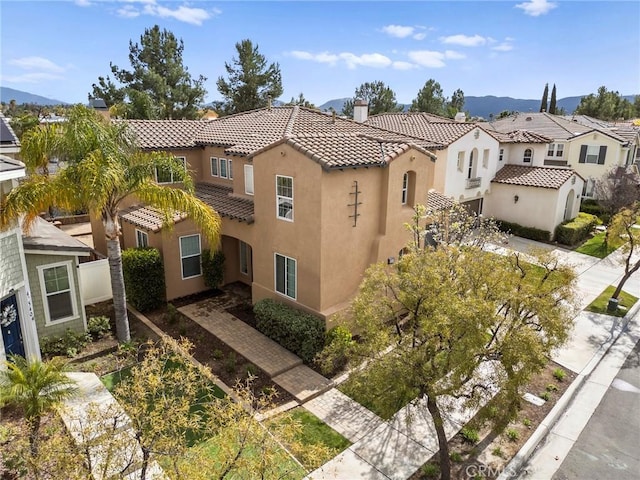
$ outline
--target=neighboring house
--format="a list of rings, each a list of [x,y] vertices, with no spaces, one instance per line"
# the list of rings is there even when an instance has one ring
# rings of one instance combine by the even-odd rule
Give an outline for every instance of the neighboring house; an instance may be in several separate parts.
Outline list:
[[[17,221],[13,226],[0,231],[0,329],[1,333],[0,352],[0,361],[5,360],[10,353],[40,359],[40,352],[30,286],[20,226]],[[0,197],[4,197],[16,185],[18,180],[26,175],[25,167],[23,163],[5,156],[0,156]]]
[[[631,165],[634,161],[638,140],[631,140],[627,131],[622,135],[614,129],[603,127],[592,121],[588,126],[576,120],[568,120],[564,117],[543,113],[520,113],[488,123],[482,123],[486,128],[505,133],[517,130],[525,130],[539,134],[551,139],[544,160],[544,166],[573,168],[586,182],[581,193],[585,197],[593,197],[594,182],[602,178],[614,167]]]
[[[427,113],[387,113],[370,117],[367,123],[442,144],[434,148],[437,158],[434,186],[436,190],[464,205],[471,211],[506,221],[549,231],[552,238],[556,226],[566,220],[573,218],[578,215],[583,182],[582,178],[569,169],[565,168],[550,172],[548,167],[544,167],[551,139],[534,132],[519,130],[503,132],[485,129],[483,124],[442,122]]]
[[[426,149],[435,144],[302,107],[292,106],[259,109],[209,121],[132,121],[126,121],[137,135],[140,146],[147,151],[168,151],[182,160],[196,181],[196,195],[222,216],[221,248],[225,256],[224,283],[241,282],[251,286],[253,302],[268,297],[290,303],[329,319],[346,308],[357,291],[367,267],[376,262],[394,262],[410,239],[405,223],[412,219],[414,204],[426,202],[428,190],[433,186],[435,156]],[[162,219],[155,211],[133,202],[121,215],[123,247],[152,246],[161,250],[165,271],[168,300],[205,290],[201,262],[202,251],[210,247],[192,222],[177,213],[173,230],[169,233],[162,228]],[[97,251],[105,251],[101,222],[93,218],[94,241]],[[157,172],[157,182],[172,183],[172,172]]]
[[[20,147],[20,141],[10,125],[8,119],[0,112],[0,154],[10,158],[16,159],[19,157]]]
[[[83,243],[67,234],[52,224],[41,218],[36,218],[28,233],[24,234],[22,240],[32,297],[33,310],[35,317],[37,333],[40,338],[61,335],[68,329],[78,332],[87,331],[85,310],[80,288],[79,268],[81,259],[89,259],[91,248]]]

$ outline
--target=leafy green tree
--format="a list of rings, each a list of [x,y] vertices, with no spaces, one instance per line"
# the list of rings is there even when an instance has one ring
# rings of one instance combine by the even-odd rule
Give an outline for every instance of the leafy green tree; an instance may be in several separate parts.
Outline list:
[[[64,372],[65,363],[63,359],[58,357],[46,362],[33,359],[28,361],[23,357],[14,355],[5,363],[6,369],[0,369],[0,405],[5,403],[15,405],[23,410],[29,429],[29,442],[32,455],[38,455],[38,438],[42,417],[60,403],[76,394],[77,390],[75,383],[66,376]]]
[[[554,83],[552,90],[549,106],[549,113],[554,115],[558,113],[557,110],[557,97],[556,99],[557,94],[556,90],[556,86]]]
[[[617,299],[626,283],[633,274],[640,270],[640,257],[633,258],[640,249],[640,230],[637,226],[640,221],[640,199],[633,204],[622,209],[613,217],[608,230],[608,236],[611,238],[617,238],[625,242],[621,247],[623,254],[624,273],[615,290],[612,296],[613,299]]]
[[[309,102],[304,96],[301,92],[297,98],[293,97],[291,99],[288,103],[284,104],[287,106],[296,106],[294,105],[315,109],[316,107],[313,103]]]
[[[140,36],[140,43],[129,42],[129,58],[132,69],[126,70],[111,63],[110,68],[115,79],[121,86],[116,85],[109,76],[98,78],[98,84],[93,84],[92,97],[104,99],[108,107],[125,103],[127,107],[127,116],[131,118],[154,119],[198,119],[198,106],[203,102],[206,92],[204,85],[206,78],[201,75],[197,79],[193,79],[185,66],[182,58],[184,47],[182,39],[178,40],[172,32],[155,25]]]
[[[446,102],[447,116],[451,118],[455,117],[456,113],[463,111],[464,103],[465,103],[464,92],[460,89],[454,90],[454,92],[450,100]]]
[[[633,103],[634,111],[634,117],[636,118],[640,118],[640,95],[636,95],[634,98],[634,105]]]
[[[224,62],[228,78],[219,77],[217,81],[217,89],[224,98],[222,105],[224,114],[232,114],[265,107],[270,101],[278,98],[283,92],[280,68],[278,63],[267,64],[266,57],[259,52],[257,43],[255,47],[250,39],[245,39],[235,44],[238,57],[233,57],[231,63]]]
[[[591,94],[582,98],[580,103],[576,109],[575,113],[589,116],[603,120],[608,120],[627,119],[634,116],[634,107],[629,101],[625,99],[616,91],[608,91],[605,86],[600,86],[596,95]]]
[[[119,212],[129,197],[134,195],[138,200],[159,210],[162,214],[168,227],[172,225],[173,212],[177,210],[186,213],[200,229],[211,245],[218,245],[220,233],[220,218],[216,212],[193,195],[193,181],[182,164],[170,155],[163,153],[143,153],[138,149],[126,123],[110,123],[95,112],[82,106],[76,106],[71,112],[67,122],[61,125],[60,150],[68,164],[54,176],[35,175],[31,176],[8,194],[0,211],[0,228],[4,227],[24,213],[27,223],[52,204],[69,211],[86,207],[93,216],[101,219],[105,232],[118,340],[126,343],[130,338],[120,243],[121,231],[119,217]],[[171,171],[176,181],[180,181],[183,189],[160,185],[155,182],[155,175],[157,171],[164,172]],[[46,131],[41,129],[40,134],[47,135]]]
[[[355,90],[354,97],[350,100],[346,101],[343,107],[342,114],[349,117],[353,116],[353,106],[356,99],[365,100],[368,104],[368,109],[369,115],[374,115],[389,112],[397,112],[402,111],[402,106],[397,104],[395,92],[382,81],[374,81],[372,82],[366,82],[361,85]]]
[[[10,122],[10,124],[14,132],[20,141],[22,142],[23,136],[30,130],[37,126],[40,122],[38,116],[31,113],[25,113],[17,117],[13,117]]]
[[[547,112],[548,110],[548,106],[547,108],[548,102],[548,82],[545,86],[541,102],[540,110],[538,111],[543,112]]]
[[[438,115],[444,115],[446,101],[440,84],[433,79],[429,79],[419,91],[416,98],[412,102],[411,111],[431,113]]]
[[[489,416],[490,408],[484,411],[488,419],[501,427],[514,417],[521,400],[521,387],[547,364],[552,350],[565,342],[572,327],[575,275],[569,267],[563,266],[549,253],[534,253],[524,261],[521,254],[498,255],[472,245],[452,243],[423,248],[414,241],[407,252],[393,267],[378,263],[367,270],[360,292],[352,304],[355,326],[361,339],[353,348],[352,359],[369,359],[369,366],[355,381],[355,388],[381,400],[388,415],[413,398],[415,408],[426,408],[433,418],[438,440],[442,479],[450,479],[450,461],[445,425],[449,409],[455,401],[462,402],[462,408],[478,408],[494,396],[492,402],[500,413],[499,418]]]

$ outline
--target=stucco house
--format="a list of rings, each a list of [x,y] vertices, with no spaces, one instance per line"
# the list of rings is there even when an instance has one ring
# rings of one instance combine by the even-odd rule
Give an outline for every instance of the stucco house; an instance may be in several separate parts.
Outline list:
[[[12,128],[7,118],[0,112],[0,155],[11,158],[18,159],[21,145],[19,140]]]
[[[394,262],[410,238],[404,223],[410,221],[415,203],[426,203],[428,190],[433,186],[435,155],[428,150],[436,144],[309,109],[295,106],[265,108],[208,121],[163,120],[157,121],[131,120],[127,122],[136,134],[141,148],[151,151],[167,151],[181,159],[196,181],[196,195],[222,216],[222,238],[220,247],[225,255],[224,283],[241,282],[251,287],[253,302],[268,297],[298,306],[329,320],[347,306],[360,285],[365,269],[374,262]],[[131,206],[121,213],[123,247],[152,246],[160,250],[164,262],[168,300],[205,290],[200,260],[203,250],[210,247],[190,220],[176,212],[174,230],[166,232],[157,213],[131,198]],[[98,251],[106,249],[101,224],[95,218],[92,222],[95,246]],[[173,181],[169,172],[158,172],[157,181],[167,183]]]
[[[505,133],[515,130],[524,130],[537,133],[551,139],[544,157],[544,166],[573,168],[585,181],[582,193],[583,197],[592,198],[594,193],[594,182],[603,177],[615,167],[632,165],[635,160],[638,143],[637,131],[626,129],[606,128],[599,122],[574,119],[570,120],[565,117],[544,113],[520,113],[487,123],[482,124],[487,128]]]

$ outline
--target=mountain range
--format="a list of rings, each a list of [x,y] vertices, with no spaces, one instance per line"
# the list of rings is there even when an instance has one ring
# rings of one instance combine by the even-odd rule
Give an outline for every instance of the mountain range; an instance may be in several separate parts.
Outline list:
[[[503,111],[534,112],[540,111],[540,99],[520,99],[487,95],[487,96],[466,96],[463,110],[473,117],[481,117],[487,119],[492,115],[496,116]],[[30,103],[40,105],[69,105],[66,102],[41,96],[35,94],[5,87],[0,87],[0,102],[7,103],[14,99],[17,104]],[[562,98],[557,100],[557,106],[569,114],[573,113],[579,104],[582,96],[575,96]],[[316,107],[324,111],[333,109],[340,114],[344,104],[350,97],[332,99]],[[622,96],[633,103],[635,95]],[[405,111],[409,109],[410,105],[403,105]]]

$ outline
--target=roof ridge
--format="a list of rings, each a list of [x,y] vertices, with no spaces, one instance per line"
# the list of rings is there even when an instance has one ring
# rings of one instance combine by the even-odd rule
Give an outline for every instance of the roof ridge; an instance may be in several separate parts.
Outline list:
[[[299,106],[295,105],[292,109],[289,120],[285,128],[284,134],[284,138],[288,138],[292,136],[293,132],[293,128],[299,112],[300,111]]]

